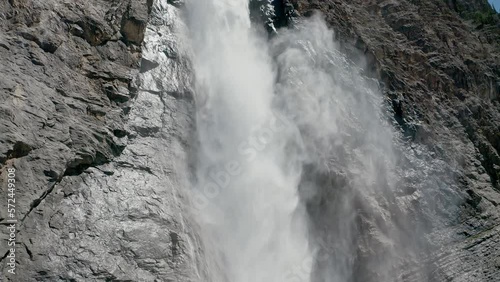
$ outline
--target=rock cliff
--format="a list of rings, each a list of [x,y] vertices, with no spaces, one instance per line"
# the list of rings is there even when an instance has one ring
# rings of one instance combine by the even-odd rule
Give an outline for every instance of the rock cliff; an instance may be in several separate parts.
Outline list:
[[[0,50],[2,59],[0,85],[1,91],[0,152],[2,188],[6,188],[6,168],[16,168],[16,216],[18,223],[16,258],[17,264],[16,275],[7,274],[6,257],[8,251],[6,230],[2,229],[2,279],[9,281],[192,281],[190,277],[197,276],[193,254],[197,251],[188,241],[196,239],[184,221],[186,215],[183,192],[188,186],[188,173],[186,149],[192,129],[192,101],[189,86],[190,74],[185,56],[176,49],[180,41],[176,34],[182,27],[178,8],[164,1],[61,1],[12,0],[1,2],[1,17]],[[9,218],[5,206],[0,213],[2,224]],[[2,208],[7,201],[6,193],[2,192]]]
[[[9,0],[0,2],[0,174],[2,189],[6,189],[8,168],[16,167],[17,269],[17,276],[7,276],[5,261],[8,251],[6,230],[2,227],[1,276],[6,281],[204,281],[205,260],[188,209],[188,193],[190,174],[189,150],[192,140],[194,112],[189,55],[182,52],[184,25],[179,21],[181,1],[159,0],[88,0],[69,1],[47,0]],[[497,15],[485,22],[470,16],[477,11],[488,11],[487,1],[383,0],[292,0],[297,15],[309,16],[317,10],[321,11],[346,53],[365,56],[366,75],[382,81],[388,109],[404,140],[405,156],[420,155],[415,159],[433,162],[428,171],[411,174],[396,199],[414,203],[418,195],[427,193],[436,199],[431,207],[412,207],[424,220],[415,224],[431,235],[421,243],[431,250],[417,257],[421,266],[410,263],[398,275],[399,281],[496,281],[500,275],[500,26]],[[342,180],[331,176],[336,172],[307,167],[304,180],[324,183],[324,194],[308,203],[314,230],[320,231],[335,210],[325,208],[324,202],[332,199],[330,188]],[[353,281],[379,281],[363,262],[377,253],[362,249],[355,266],[359,273]],[[6,193],[1,193],[0,223],[7,225]],[[444,241],[445,247],[433,250],[432,240],[437,247]],[[403,161],[399,173],[408,172]],[[430,186],[447,188],[428,191]],[[409,233],[412,227],[401,223]],[[275,13],[283,18],[283,10]],[[287,21],[281,18],[278,27]],[[361,239],[374,240],[368,235]]]

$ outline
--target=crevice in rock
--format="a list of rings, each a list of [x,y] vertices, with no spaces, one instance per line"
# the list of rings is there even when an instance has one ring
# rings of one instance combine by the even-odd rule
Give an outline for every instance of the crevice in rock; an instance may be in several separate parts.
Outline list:
[[[462,248],[465,250],[468,250],[474,247],[479,245],[484,242],[490,239],[496,235],[494,234],[488,234],[487,236],[481,237],[476,241]],[[484,231],[480,233],[484,233],[483,234],[488,231],[494,229],[494,227],[491,228],[485,231]],[[474,236],[477,237],[478,235]]]
[[[33,149],[30,145],[22,141],[17,141],[14,145],[12,149],[8,151],[5,155],[7,157],[0,157],[0,163],[2,166],[5,165],[8,160],[16,158],[20,158],[28,155]]]
[[[71,98],[78,101],[82,102],[86,104],[98,106],[102,106],[99,102],[86,99],[81,97],[69,95],[66,91],[60,88],[55,88],[56,92],[65,97]]]
[[[113,131],[113,135],[118,138],[122,138],[128,135],[128,132],[126,130],[120,129],[114,129]]]
[[[119,161],[120,162],[116,162],[116,164],[122,166],[122,167],[131,168],[135,170],[144,171],[150,174],[155,175],[151,169],[150,167],[140,166],[136,166],[132,164],[127,162]]]
[[[20,32],[19,35],[25,39],[31,41],[35,42],[44,52],[51,53],[55,53],[59,46],[58,42],[53,41],[51,40],[47,40],[41,39],[30,33],[26,32]]]
[[[85,76],[92,79],[101,79],[108,82],[112,82],[117,80],[122,82],[129,83],[131,79],[130,77],[122,77],[116,76],[112,73],[100,70],[95,69],[95,70],[85,72]]]
[[[36,207],[38,207],[43,200],[52,192],[54,188],[62,179],[61,177],[60,179],[49,186],[49,188],[43,192],[43,194],[38,198],[32,201],[31,205],[30,203],[30,208],[20,221],[22,223]]]
[[[21,243],[23,244],[28,255],[31,261],[35,260],[33,259],[33,255],[31,251],[25,243]]]
[[[10,50],[9,46],[5,43],[4,42],[0,42],[0,47],[4,48],[9,51],[10,51]]]
[[[86,170],[91,167],[100,166],[98,165],[103,165],[110,162],[110,158],[99,152],[96,152],[94,158],[88,161],[83,160],[79,164],[77,160],[76,163],[70,163],[68,167],[66,169],[62,177],[67,176],[76,176],[81,174]],[[116,154],[119,155],[124,148],[120,150],[120,152]]]
[[[94,19],[86,17],[84,21],[73,21],[66,18],[61,14],[62,21],[68,25],[70,33],[75,36],[80,37],[87,41],[90,45],[95,46],[105,45],[109,41],[111,37]]]
[[[148,127],[134,126],[135,133],[142,137],[150,137],[154,136],[158,133],[160,132],[161,128],[156,126],[154,127]],[[132,139],[135,139],[134,135],[130,135],[131,140]]]
[[[50,193],[54,190],[55,186],[61,182],[65,176],[76,176],[82,174],[86,169],[107,163],[110,161],[107,157],[97,151],[94,161],[90,163],[83,163],[79,164],[74,167],[67,167],[63,174],[56,179],[50,179],[53,183],[49,186],[47,190],[44,191],[40,197],[32,201],[29,211],[26,213],[20,221],[23,222],[35,208],[37,208]],[[48,175],[53,175],[52,173]]]
[[[9,251],[8,251],[0,258],[0,262],[1,262],[6,258],[9,253]]]
[[[112,101],[119,103],[123,103],[127,102],[130,98],[130,90],[122,86],[113,84],[114,83],[104,83],[102,87],[108,98]]]
[[[194,100],[194,95],[193,93],[188,91],[184,92],[178,91],[156,91],[148,89],[138,89],[141,91],[149,93],[158,96],[162,101],[164,105],[166,105],[163,97],[163,94],[167,95],[176,99],[181,99]]]
[[[149,60],[144,58],[141,58],[141,60],[140,73],[144,73],[153,69],[159,66],[159,63],[152,61]]]
[[[43,172],[45,176],[49,177],[49,182],[53,182],[57,181],[58,177],[59,179],[59,175],[56,171],[52,170],[44,170]]]
[[[161,96],[162,91],[161,93],[161,91],[156,91],[148,89],[139,89],[139,91],[147,92],[148,93],[152,93],[150,94]]]
[[[167,0],[167,3],[178,8],[182,7],[184,4],[184,0]],[[147,0],[150,1],[152,0]]]

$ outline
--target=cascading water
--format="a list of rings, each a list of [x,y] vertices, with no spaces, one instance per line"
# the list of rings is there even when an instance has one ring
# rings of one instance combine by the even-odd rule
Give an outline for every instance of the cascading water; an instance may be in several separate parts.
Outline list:
[[[399,178],[397,170],[398,155],[393,147],[394,135],[381,108],[382,102],[377,83],[362,77],[362,71],[349,62],[334,43],[333,34],[318,16],[299,23],[294,30],[283,30],[271,40],[252,28],[248,0],[190,0],[186,5],[196,89],[198,148],[196,163],[196,187],[193,199],[204,242],[210,281],[250,282],[319,281],[345,282],[352,281],[397,281],[396,270],[413,257],[416,243],[408,233],[405,214],[394,195]]]
[[[369,281],[369,275],[376,277],[376,281],[391,281],[395,278],[392,272],[396,257],[401,250],[396,242],[400,235],[391,218],[390,201],[385,197],[393,194],[397,177],[395,173],[396,155],[393,148],[393,133],[381,109],[383,103],[376,82],[363,77],[360,69],[346,58],[334,41],[333,32],[329,30],[318,15],[298,24],[296,29],[284,31],[272,41],[272,49],[278,71],[277,93],[274,104],[299,128],[304,146],[303,159],[304,170],[300,187],[302,198],[307,203],[311,222],[311,242],[317,251],[312,281],[330,282]],[[376,253],[376,259],[362,261],[363,252],[368,253]],[[308,273],[301,273],[302,281],[307,281]],[[372,218],[377,218],[380,225],[372,224]]]
[[[289,145],[296,140],[296,133],[291,125],[276,117],[272,107],[275,77],[266,41],[259,37],[251,25],[247,0],[198,0],[187,3],[188,23],[193,51],[193,64],[196,78],[197,124],[200,145],[197,165],[198,193],[195,197],[195,205],[199,212],[198,216],[207,248],[211,250],[220,265],[221,271],[210,274],[213,281],[247,282],[290,281],[288,275],[293,269],[311,262],[303,216],[299,205],[298,188],[301,172],[301,165],[295,157],[294,147]]]

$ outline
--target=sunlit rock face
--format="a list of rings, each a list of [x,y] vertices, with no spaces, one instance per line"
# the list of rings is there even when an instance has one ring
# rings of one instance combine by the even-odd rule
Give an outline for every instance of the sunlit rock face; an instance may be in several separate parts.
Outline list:
[[[187,217],[185,192],[189,187],[188,149],[193,127],[193,103],[189,86],[191,74],[184,54],[179,47],[182,43],[181,35],[185,33],[178,8],[160,0],[151,5],[132,3],[126,14],[135,18],[130,22],[124,18],[123,25],[117,24],[117,33],[121,27],[123,38],[110,39],[101,34],[95,38],[85,32],[85,23],[74,23],[82,27],[82,39],[70,37],[80,45],[71,46],[66,38],[52,55],[36,49],[37,59],[48,68],[59,58],[70,65],[72,53],[67,48],[85,48],[88,61],[94,55],[109,67],[102,69],[95,66],[86,67],[93,77],[98,76],[103,78],[104,98],[77,88],[67,91],[64,84],[58,94],[48,95],[41,100],[49,105],[43,110],[37,110],[45,126],[40,131],[55,134],[46,137],[51,147],[55,141],[61,149],[51,152],[29,139],[29,135],[18,141],[17,154],[8,155],[9,160],[4,165],[17,167],[20,179],[35,181],[36,177],[26,178],[30,171],[36,175],[39,164],[35,157],[44,150],[48,153],[43,158],[61,159],[57,166],[49,159],[41,168],[54,173],[46,173],[49,188],[28,214],[22,208],[19,215],[27,214],[19,229],[18,262],[18,276],[4,276],[9,281],[106,281],[202,281],[196,270],[197,240]],[[83,154],[79,165],[64,159],[66,152],[71,156],[72,145],[88,138],[106,149],[106,144],[114,149],[119,143],[121,148],[114,158],[90,141],[83,145],[81,151],[90,156],[88,161]],[[89,116],[96,115],[93,119],[83,116],[83,122],[76,121],[79,116],[70,112],[81,107]],[[120,56],[137,57],[128,69],[121,65],[128,61]],[[12,91],[18,88],[21,100],[24,87],[12,81]],[[16,42],[8,39],[9,49],[16,50]],[[101,160],[92,162],[96,149]],[[111,123],[100,130],[97,124]],[[78,17],[78,10],[71,14],[67,17]],[[26,112],[32,102],[24,102]],[[52,118],[52,107],[59,113]],[[39,96],[35,90],[29,100]],[[25,192],[20,192],[18,198],[25,197]],[[104,44],[101,40],[115,40]],[[63,36],[62,31],[53,36]],[[77,128],[81,130],[80,135],[76,135]],[[101,131],[98,136],[92,130]],[[136,53],[124,51],[135,49]],[[47,91],[43,87],[36,91]],[[69,98],[75,98],[73,105]],[[116,113],[116,120],[110,119]],[[114,96],[118,101],[110,101]]]
[[[0,179],[4,189],[7,168],[16,167],[19,186],[16,202],[18,219],[17,276],[6,275],[7,244],[0,244],[1,281],[81,281],[358,282],[497,281],[500,276],[499,183],[500,176],[498,99],[500,92],[498,25],[466,21],[468,13],[487,9],[486,1],[416,1],[222,0],[66,1],[12,0],[0,2]],[[6,209],[0,209],[0,222],[5,224]],[[2,243],[8,237],[7,230],[1,229]],[[2,192],[0,208],[7,202]],[[318,9],[324,16],[313,16]]]

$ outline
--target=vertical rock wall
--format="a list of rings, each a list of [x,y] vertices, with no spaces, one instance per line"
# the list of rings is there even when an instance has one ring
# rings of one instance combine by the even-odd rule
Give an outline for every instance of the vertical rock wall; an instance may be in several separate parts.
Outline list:
[[[18,235],[16,276],[7,275],[4,260],[1,266],[3,279],[7,281],[192,281],[197,276],[194,259],[196,249],[189,224],[186,219],[184,189],[188,189],[188,156],[186,151],[192,130],[193,104],[189,87],[190,72],[185,53],[180,51],[182,27],[178,9],[165,0],[151,1],[12,1],[1,2],[0,65],[0,134],[0,152],[2,189],[6,188],[6,169],[13,167],[17,169]],[[6,231],[2,228],[1,255],[7,254]],[[7,220],[6,209],[1,209],[0,220]],[[2,208],[7,198],[2,190]]]

